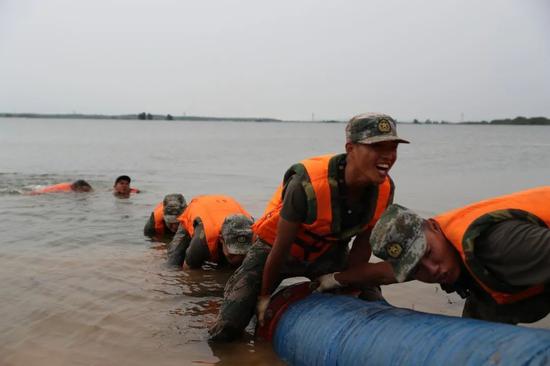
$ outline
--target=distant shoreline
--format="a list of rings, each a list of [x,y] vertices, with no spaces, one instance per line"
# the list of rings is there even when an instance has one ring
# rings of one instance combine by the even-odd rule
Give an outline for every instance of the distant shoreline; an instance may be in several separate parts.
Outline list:
[[[193,116],[182,116],[162,115],[145,113],[135,114],[113,115],[91,114],[52,114],[30,113],[0,113],[0,117],[9,118],[31,118],[54,119],[90,119],[113,120],[137,120],[176,121],[240,121],[263,122],[284,122],[283,120],[271,118],[253,117],[252,118],[248,117],[215,117]]]
[[[434,121],[428,120],[421,122],[415,119],[412,123],[415,124],[443,124],[480,125],[550,125],[550,119],[545,117],[534,117],[528,118],[519,116],[512,119],[497,119],[489,121],[466,121],[458,122]]]
[[[152,114],[143,112],[138,114],[110,115],[94,114],[52,114],[30,113],[0,113],[0,118],[30,118],[53,119],[89,119],[112,120],[128,120],[159,121],[229,121],[260,122],[288,122],[343,123],[348,122],[341,120],[317,120],[313,121],[285,120],[273,118],[259,117],[218,117],[196,116],[179,116]],[[511,119],[497,119],[489,121],[473,121],[461,122],[433,121],[429,119],[422,121],[415,119],[409,122],[399,121],[398,123],[430,125],[434,124],[451,125],[546,125],[550,125],[550,119],[545,117],[533,117],[529,118],[523,117],[518,117]]]

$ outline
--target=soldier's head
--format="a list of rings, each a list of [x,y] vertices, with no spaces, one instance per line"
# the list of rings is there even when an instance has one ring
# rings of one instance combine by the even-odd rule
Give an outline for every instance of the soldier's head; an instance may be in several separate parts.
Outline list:
[[[71,186],[72,191],[79,192],[88,192],[92,191],[92,188],[90,184],[84,180],[79,179],[72,183]]]
[[[370,240],[373,252],[376,256],[389,262],[392,266],[396,280],[400,282],[415,279],[424,282],[432,283],[451,284],[458,279],[461,269],[461,261],[457,251],[446,238],[436,221],[430,219],[426,220],[410,210],[397,204],[389,206],[379,219],[372,231]]]
[[[221,229],[220,239],[223,246],[224,255],[231,265],[240,265],[252,243],[253,235],[251,227],[253,222],[250,218],[242,214],[236,214],[226,217]]]
[[[397,157],[397,147],[399,143],[409,143],[397,135],[396,128],[396,122],[388,115],[376,113],[365,113],[353,117],[348,123],[346,127],[346,151],[347,155],[346,176],[346,183],[352,185],[363,186],[382,183],[387,176],[389,171],[395,162]]]
[[[175,194],[169,194],[164,197],[163,204],[163,217],[167,228],[172,232],[176,232],[179,225],[178,217],[181,215],[187,206],[186,200],[182,194]]]
[[[129,176],[125,175],[120,175],[122,176],[117,177],[114,184],[113,189],[113,194],[119,197],[129,197],[130,195],[130,187],[131,179]]]

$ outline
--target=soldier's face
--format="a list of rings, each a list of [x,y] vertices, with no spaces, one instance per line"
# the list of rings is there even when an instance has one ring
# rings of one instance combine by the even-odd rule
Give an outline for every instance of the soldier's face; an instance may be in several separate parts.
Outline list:
[[[116,194],[123,195],[129,195],[130,191],[130,182],[123,180],[121,180],[114,185],[114,191]]]
[[[398,142],[394,141],[386,141],[372,144],[346,143],[346,151],[348,155],[347,160],[347,164],[351,164],[350,168],[354,171],[353,180],[357,183],[362,185],[377,184],[381,184],[388,175],[389,171],[397,159],[397,152]]]
[[[426,252],[418,265],[415,278],[420,281],[430,283],[452,284],[456,282],[460,274],[460,259],[458,253],[447,240],[437,225],[434,221],[428,220],[426,227],[424,228],[427,244]]]

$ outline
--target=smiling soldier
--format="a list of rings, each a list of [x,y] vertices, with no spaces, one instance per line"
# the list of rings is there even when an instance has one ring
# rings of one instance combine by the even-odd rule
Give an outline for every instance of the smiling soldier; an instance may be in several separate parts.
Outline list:
[[[295,276],[305,276],[313,279],[324,274],[349,267],[364,266],[377,268],[378,264],[368,264],[371,253],[369,242],[370,231],[384,210],[393,201],[394,185],[388,174],[396,160],[398,143],[408,143],[397,135],[395,122],[389,115],[369,113],[359,115],[351,119],[346,126],[345,154],[319,156],[307,159],[290,167],[285,174],[282,183],[273,196],[263,215],[253,227],[257,239],[241,265],[229,280],[225,288],[224,299],[216,322],[210,331],[212,341],[229,341],[239,336],[247,325],[256,309],[259,322],[263,323],[265,311],[269,303],[271,293],[284,278]],[[369,300],[382,298],[379,287],[363,287],[361,297]],[[354,236],[354,241],[350,252],[348,245]]]

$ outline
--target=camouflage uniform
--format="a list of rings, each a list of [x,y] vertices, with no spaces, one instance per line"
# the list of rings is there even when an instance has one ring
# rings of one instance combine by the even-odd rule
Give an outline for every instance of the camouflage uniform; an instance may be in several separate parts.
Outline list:
[[[181,267],[185,261],[186,257],[192,238],[184,227],[180,224],[177,230],[172,239],[167,246],[167,264]],[[204,232],[202,229],[202,224],[196,227],[195,236],[197,240],[203,242],[203,247],[206,248],[205,251],[200,251],[200,254],[204,252],[209,255],[208,247],[204,238]]]
[[[262,280],[262,274],[266,260],[272,247],[258,238],[248,252],[243,262],[230,278],[225,287],[224,302],[220,310],[216,324],[210,330],[211,340],[229,340],[238,336],[247,325],[254,314],[257,297],[260,291]],[[348,251],[348,245],[341,245],[333,248],[315,261],[311,263],[296,261],[287,261],[283,267],[277,285],[286,278],[302,276],[314,279],[323,274],[342,270],[346,268]]]
[[[329,167],[329,180],[335,194],[333,205],[340,207],[348,207],[342,213],[338,210],[333,210],[332,220],[339,224],[342,240],[313,262],[308,262],[290,258],[285,262],[277,280],[277,284],[285,278],[297,276],[304,276],[313,280],[324,274],[341,271],[347,268],[349,241],[354,234],[346,236],[342,233],[356,233],[357,228],[362,228],[372,218],[378,197],[378,186],[366,186],[363,193],[367,194],[351,203],[358,207],[349,207],[346,192],[345,174],[346,154],[332,157],[335,164]],[[235,272],[226,285],[223,302],[216,323],[210,330],[210,340],[227,341],[237,337],[247,325],[254,313],[258,296],[262,285],[262,276],[267,258],[271,250],[271,245],[258,239],[248,253],[239,269]],[[313,187],[306,178],[307,174],[300,163],[290,168],[285,175],[285,182],[283,202],[279,216],[290,222],[304,224],[316,215],[316,205],[304,191],[313,192]],[[371,113],[355,116],[346,126],[346,142],[357,144],[373,144],[386,141],[408,142],[397,136],[395,122],[389,115]],[[382,296],[379,287],[363,287],[360,298],[370,300],[381,300]],[[393,183],[391,183],[391,197],[393,197]],[[292,192],[293,188],[300,187]],[[368,218],[365,222],[361,221]]]
[[[512,288],[523,287],[538,283],[550,283],[550,231],[540,219],[525,211],[510,209],[487,213],[476,221],[464,234],[463,243],[465,248],[474,249],[479,263],[483,263],[484,270],[490,272]],[[423,257],[427,247],[423,226],[425,220],[413,212],[399,205],[391,205],[384,213],[374,228],[371,237],[371,244],[375,255],[388,261],[392,266],[398,282],[414,279],[416,267]],[[526,299],[508,304],[498,304],[471,276],[463,263],[460,276],[454,284],[440,286],[447,292],[457,292],[461,297],[466,298],[462,316],[466,317],[513,324],[522,323],[530,323],[541,319],[550,313],[550,291]]]

